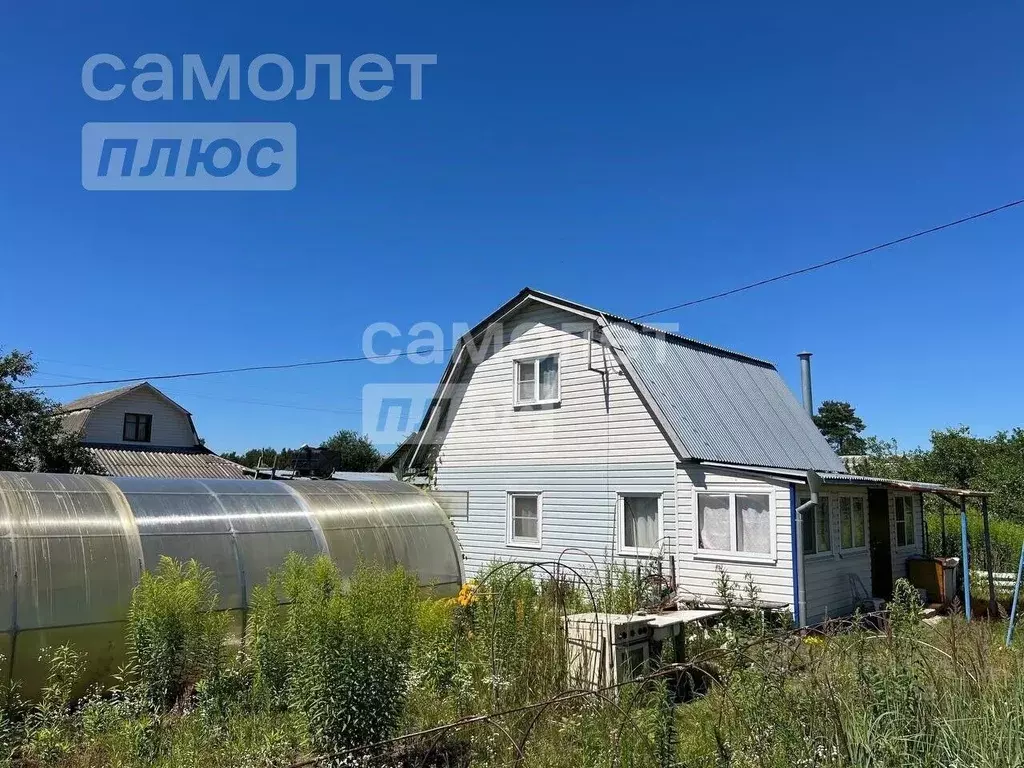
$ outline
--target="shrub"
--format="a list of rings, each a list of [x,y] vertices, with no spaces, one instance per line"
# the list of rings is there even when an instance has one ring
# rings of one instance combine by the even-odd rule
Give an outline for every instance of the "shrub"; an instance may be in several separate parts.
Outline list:
[[[249,619],[246,629],[245,652],[253,668],[253,693],[278,710],[287,707],[288,662],[285,611],[279,604],[279,597],[282,593],[281,579],[278,574],[270,573],[266,584],[256,586],[251,594]]]
[[[44,648],[39,658],[47,667],[47,679],[38,706],[30,712],[27,719],[25,752],[30,757],[44,764],[56,763],[71,753],[77,743],[75,726],[72,708],[73,694],[80,677],[80,673],[85,654],[67,644],[54,648]]]
[[[392,736],[403,714],[407,697],[407,681],[419,594],[417,580],[402,569],[387,570],[361,564],[346,584],[331,559],[322,556],[311,560],[292,553],[287,560],[282,575],[272,579],[253,610],[249,652],[256,662],[258,678],[270,693],[280,692],[297,718],[307,745],[320,754],[329,754]],[[280,583],[288,602],[280,623],[270,596]]]
[[[19,688],[16,682],[11,682],[0,686],[0,767],[6,768],[11,763],[17,747],[23,736],[23,724],[25,712],[25,705],[19,694]],[[0,654],[0,665],[6,664],[6,657]]]
[[[215,677],[222,665],[228,621],[224,614],[216,611],[217,597],[213,573],[193,560],[183,564],[162,556],[156,573],[145,572],[133,593],[127,621],[126,639],[129,676],[138,694],[156,710],[162,711],[172,707],[199,679]]]

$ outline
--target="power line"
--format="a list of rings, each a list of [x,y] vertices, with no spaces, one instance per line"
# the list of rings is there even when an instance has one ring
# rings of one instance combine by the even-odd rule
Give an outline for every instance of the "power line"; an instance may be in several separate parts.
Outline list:
[[[672,311],[697,305],[726,297],[831,266],[992,215],[1024,204],[1024,198],[1022,198],[933,227],[906,235],[856,252],[750,283],[731,289],[634,316],[631,320],[637,321]],[[73,383],[27,386],[14,388],[19,390],[36,389],[55,389],[79,386],[125,384],[145,380],[149,381],[204,377],[218,375],[275,370],[281,370],[378,360],[389,360],[428,353],[404,351],[380,355],[372,355],[272,365],[257,365],[234,368],[115,379],[83,381]],[[451,348],[438,350],[443,353],[452,352]]]
[[[140,373],[139,369],[106,366],[89,363],[72,362],[50,358],[37,358],[33,357],[33,361],[43,364],[52,364],[74,368],[85,368],[112,374],[128,375]],[[74,375],[49,371],[36,371],[35,376],[50,376],[58,378],[63,378],[80,382],[88,380],[84,373]],[[277,395],[281,392],[279,388],[271,390],[255,388],[247,386],[246,393]],[[321,395],[308,392],[298,391],[289,387],[288,391],[290,395],[312,398],[316,398]],[[333,395],[332,399],[357,401],[361,403],[362,398],[358,396],[342,395]],[[199,396],[206,396],[193,391],[176,388],[176,392]]]
[[[177,373],[114,379],[82,381],[71,383],[19,386],[15,390],[42,389],[55,389],[91,385],[125,384],[134,382],[204,377],[218,375],[249,372],[291,369],[378,360],[392,360],[402,357],[451,352],[450,347],[442,350],[394,352],[382,355],[373,355],[283,364],[246,366],[236,368]]]
[[[282,403],[206,394],[189,390],[185,390],[175,387],[175,390],[164,390],[171,394],[184,394],[189,396],[218,401],[241,404],[271,407],[346,415],[357,415],[363,412],[359,409],[336,409],[313,406],[306,406]],[[69,379],[74,379],[74,383],[67,386],[80,386],[88,382],[77,376],[52,372],[40,372],[35,375]],[[40,385],[38,388],[50,385]]]
[[[732,289],[635,316],[631,320],[639,320],[726,297],[752,289],[824,268],[944,230],[1024,204],[1024,199],[1019,199],[1008,203],[937,226],[900,237],[869,248],[751,283]]]

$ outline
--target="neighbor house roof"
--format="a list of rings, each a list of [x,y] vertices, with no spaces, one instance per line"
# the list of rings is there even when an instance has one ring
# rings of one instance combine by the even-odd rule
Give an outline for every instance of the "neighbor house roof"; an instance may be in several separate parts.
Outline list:
[[[170,404],[186,417],[197,445],[189,447],[87,442],[82,443],[106,475],[128,477],[215,478],[246,479],[245,467],[221,457],[201,445],[190,412],[146,381],[89,395],[62,404],[57,412],[65,430],[81,434],[94,410],[127,394],[141,390],[147,391]]]
[[[246,479],[250,477],[242,466],[219,456],[203,446],[194,448],[154,447],[138,448],[115,444],[104,445],[86,444],[86,448],[108,476],[123,477],[206,478]]]
[[[634,386],[680,460],[708,461],[755,466],[844,472],[844,466],[780,376],[772,363],[653,327],[526,287],[516,296],[466,334],[455,348],[432,404],[425,415],[418,438],[414,436],[413,461],[422,456],[418,447],[449,381],[456,379],[466,362],[465,339],[475,339],[489,327],[531,302],[551,305],[594,321],[604,334]]]
[[[141,382],[134,384],[84,396],[60,405],[58,412],[63,414],[92,409],[137,389],[145,387],[154,388],[146,382]]]
[[[180,411],[187,419],[197,443],[199,439],[192,417],[191,413],[150,383],[144,381],[122,387],[81,397],[60,405],[57,413],[65,430],[74,433],[82,432],[93,410],[120,397],[139,390],[144,390],[165,401]]]

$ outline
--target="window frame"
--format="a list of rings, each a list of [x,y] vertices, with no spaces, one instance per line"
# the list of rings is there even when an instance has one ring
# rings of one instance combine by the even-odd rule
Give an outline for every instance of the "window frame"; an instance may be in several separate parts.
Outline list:
[[[513,548],[536,549],[541,549],[543,540],[543,492],[531,490],[507,491],[506,538],[506,545]],[[519,497],[529,497],[536,498],[537,520],[537,535],[536,539],[517,538],[515,535],[514,520],[515,499]]]
[[[123,418],[122,442],[152,443],[152,426],[153,418],[152,414],[148,414],[129,412],[125,412]],[[128,437],[129,418],[133,416],[135,420],[134,427],[134,431],[135,437]],[[145,437],[139,437],[140,428],[145,424]]]
[[[659,556],[661,549],[661,543],[664,539],[664,516],[663,511],[664,493],[655,491],[618,491],[616,499],[616,551],[621,556],[650,558]],[[627,497],[642,498],[655,498],[657,502],[657,537],[654,547],[629,547],[625,545],[625,501]]]
[[[513,404],[515,408],[525,408],[537,406],[547,406],[560,404],[561,398],[561,366],[559,353],[547,353],[547,354],[518,358],[513,361]],[[556,367],[555,398],[540,399],[540,362],[550,358],[554,358]],[[520,395],[520,378],[519,373],[522,365],[532,364],[534,372],[534,388],[535,400],[521,400]]]
[[[833,527],[833,500],[839,498],[831,494],[819,493],[819,503],[812,508],[801,513],[801,517],[809,512],[814,516],[812,527],[814,535],[815,552],[808,552],[801,550],[800,555],[806,560],[822,560],[835,557],[840,550],[837,545]],[[817,550],[818,515],[822,510],[821,499],[828,499],[828,522],[827,529],[829,533],[829,550]],[[810,495],[797,495],[797,507],[811,500]],[[841,524],[840,526],[839,547],[841,547]]]
[[[914,502],[914,495],[909,493],[894,494],[893,505],[893,541],[897,549],[917,548],[916,513]],[[903,499],[903,515],[904,541],[901,545],[899,540],[900,524],[897,501]],[[909,501],[909,524],[910,538],[907,540],[907,505]]]
[[[778,559],[777,543],[776,496],[774,489],[763,490],[747,488],[726,487],[728,488],[694,488],[691,499],[692,549],[694,559],[734,562],[747,562],[755,564],[776,564]],[[770,553],[737,550],[738,532],[736,522],[736,496],[768,496]],[[700,546],[700,495],[722,496],[728,494],[730,511],[730,536],[731,550],[723,550],[707,549]]]
[[[839,553],[846,554],[867,552],[869,548],[869,534],[867,500],[865,496],[857,494],[822,494],[830,497],[830,510],[834,503],[839,511],[838,521],[839,525]],[[843,534],[842,503],[843,498],[850,499],[851,541],[855,542],[853,522],[854,518],[853,512],[854,502],[859,499],[862,505],[863,519],[863,545],[854,544],[848,548],[843,546],[842,538]]]

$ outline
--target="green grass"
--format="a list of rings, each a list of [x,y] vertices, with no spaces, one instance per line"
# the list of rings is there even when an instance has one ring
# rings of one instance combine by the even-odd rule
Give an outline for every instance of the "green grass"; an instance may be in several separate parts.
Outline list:
[[[31,707],[14,696],[0,699],[0,764],[81,767],[278,766],[488,712],[510,713],[364,754],[363,765],[444,765],[535,768],[694,766],[780,768],[792,766],[1024,766],[1024,647],[1001,648],[1005,624],[948,619],[935,627],[922,622],[904,582],[889,623],[881,629],[846,622],[810,638],[734,609],[719,626],[691,635],[687,646],[691,664],[672,708],[666,679],[597,694],[579,693],[540,709],[531,705],[579,691],[564,644],[564,614],[587,607],[591,595],[568,584],[540,583],[504,568],[454,600],[425,597],[403,571],[362,568],[346,583],[329,561],[295,559],[256,592],[243,645],[232,645],[205,607],[216,601],[209,575],[195,566],[165,565],[137,590],[129,630],[135,651],[118,689],[73,701],[82,654],[69,647],[48,650],[49,680],[43,700]],[[644,583],[626,573],[609,575],[592,597],[601,605],[624,605],[643,595]],[[743,582],[722,589],[748,599]]]

